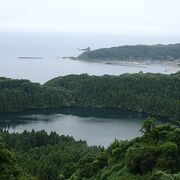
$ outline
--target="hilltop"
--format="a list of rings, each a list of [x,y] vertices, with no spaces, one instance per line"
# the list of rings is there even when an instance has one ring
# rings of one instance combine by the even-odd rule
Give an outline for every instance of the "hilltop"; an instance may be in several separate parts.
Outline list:
[[[180,63],[180,43],[176,44],[162,45],[161,44],[155,45],[130,45],[115,47],[107,48],[103,48],[95,50],[85,52],[81,54],[76,58],[80,60],[99,61],[127,61],[132,62],[136,61],[141,62],[147,61],[149,62],[153,61],[158,62],[162,62],[166,61],[175,62],[178,64]]]

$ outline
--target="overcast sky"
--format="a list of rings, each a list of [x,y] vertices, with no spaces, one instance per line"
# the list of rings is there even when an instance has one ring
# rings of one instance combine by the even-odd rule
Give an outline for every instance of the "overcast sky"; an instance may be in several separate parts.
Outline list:
[[[180,35],[180,0],[0,0],[0,31],[22,31],[45,32],[78,32],[119,33],[125,33],[162,34]]]

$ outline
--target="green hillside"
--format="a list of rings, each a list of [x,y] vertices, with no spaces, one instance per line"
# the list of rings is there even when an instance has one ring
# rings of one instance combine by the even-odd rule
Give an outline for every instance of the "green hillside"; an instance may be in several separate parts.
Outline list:
[[[105,107],[114,108],[118,108],[128,110],[141,112],[145,112],[151,114],[156,115],[173,117],[180,120],[180,73],[170,75],[154,74],[148,73],[146,74],[138,73],[136,74],[125,74],[118,76],[105,75],[103,76],[90,76],[86,74],[78,75],[70,75],[53,79],[46,83],[45,86],[48,86],[67,90],[71,92],[76,106],[85,107],[97,107],[101,108]]]
[[[131,45],[108,48],[105,48],[94,50],[80,54],[77,58],[77,59],[86,60],[107,61],[117,60],[122,61],[143,61],[147,60],[158,61],[171,61],[180,60],[180,44],[172,44],[168,45]]]
[[[145,74],[141,73],[135,74],[125,74],[118,76],[107,75],[101,76],[90,76],[86,74],[78,75],[70,75],[56,78],[49,81],[43,85],[37,83],[33,83],[27,80],[15,80],[3,78],[0,79],[0,112],[11,112],[32,109],[50,109],[66,107],[76,107],[115,108],[140,112],[144,112],[152,115],[156,115],[168,117],[175,119],[180,119],[180,73],[170,75],[154,74],[149,73]]]

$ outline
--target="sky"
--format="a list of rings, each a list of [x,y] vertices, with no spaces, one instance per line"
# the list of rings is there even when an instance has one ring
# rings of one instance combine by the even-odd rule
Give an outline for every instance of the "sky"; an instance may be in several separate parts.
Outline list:
[[[57,32],[90,33],[100,33],[137,34],[163,34],[180,35],[180,0],[0,0],[0,31],[41,32]]]

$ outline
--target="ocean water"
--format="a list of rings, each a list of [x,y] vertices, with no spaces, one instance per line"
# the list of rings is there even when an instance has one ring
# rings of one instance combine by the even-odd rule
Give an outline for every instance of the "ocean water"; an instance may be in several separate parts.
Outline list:
[[[155,36],[151,37],[142,35],[137,36],[133,35],[121,35],[113,34],[115,35],[105,34],[84,34],[48,33],[6,33],[0,32],[0,76],[12,78],[24,79],[28,79],[35,82],[43,83],[50,79],[55,77],[60,76],[71,74],[76,74],[87,73],[91,75],[101,75],[106,74],[119,75],[125,73],[135,73],[141,71],[145,72],[162,73],[170,74],[171,73],[175,73],[178,69],[174,67],[159,65],[155,65],[137,66],[133,67],[91,62],[79,61],[75,61],[67,59],[62,59],[63,56],[76,56],[81,53],[77,48],[85,48],[89,46],[93,49],[131,44],[153,44],[164,43],[162,44],[176,43],[180,42],[180,37],[167,37]],[[42,57],[45,59],[19,59],[20,56],[33,56]]]

